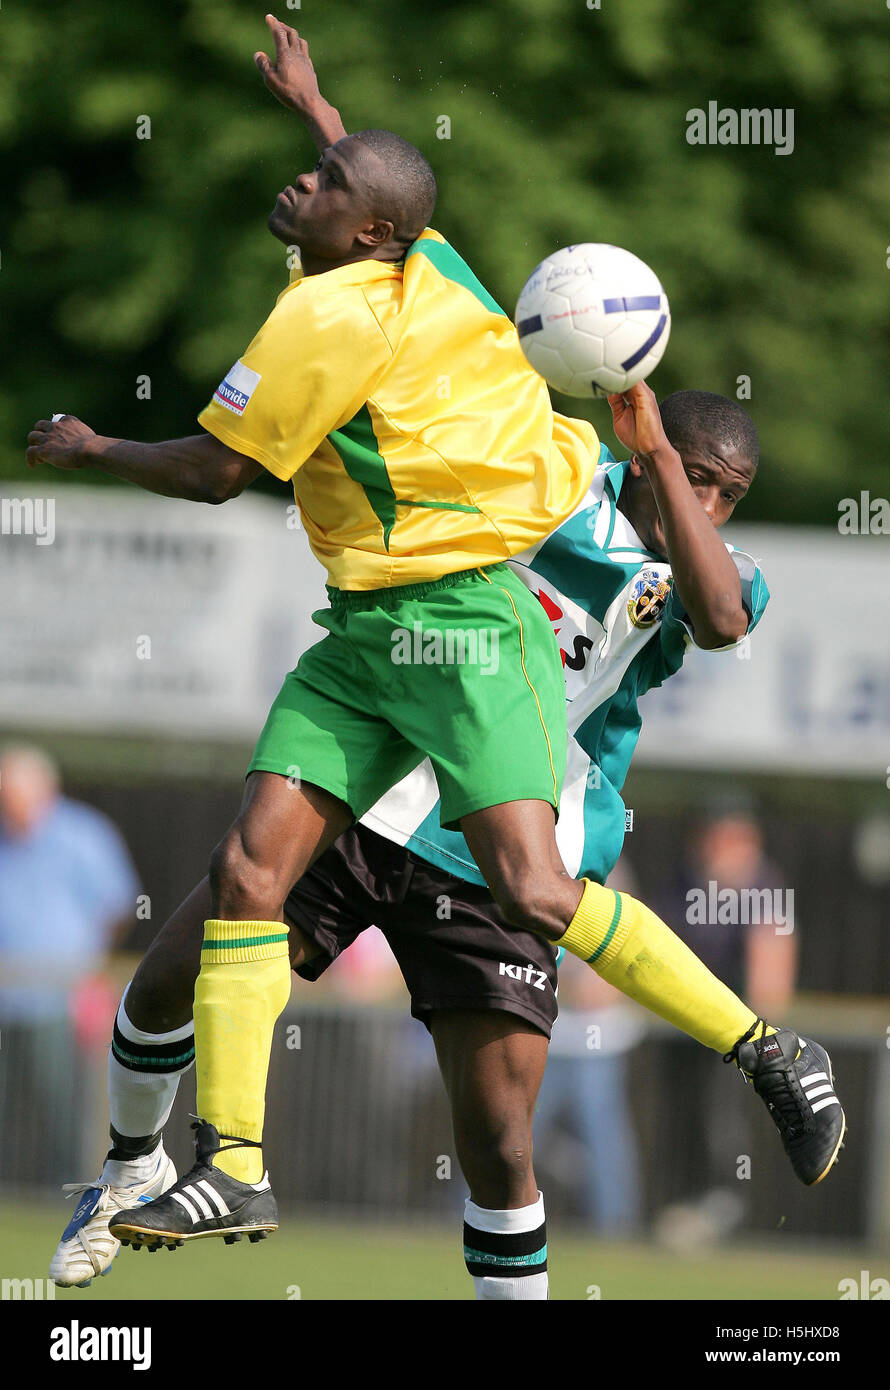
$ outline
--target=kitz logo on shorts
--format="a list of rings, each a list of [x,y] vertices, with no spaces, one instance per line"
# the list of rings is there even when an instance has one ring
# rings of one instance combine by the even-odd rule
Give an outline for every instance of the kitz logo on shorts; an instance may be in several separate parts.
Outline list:
[[[507,976],[512,979],[522,980],[540,990],[545,990],[547,979],[546,972],[536,969],[531,962],[525,966],[514,964],[509,964],[502,961],[499,965],[499,975]],[[533,981],[532,976],[538,977]]]
[[[216,403],[241,417],[253,393],[261,378],[260,374],[248,368],[239,360],[227,374],[216,390],[213,399]]]

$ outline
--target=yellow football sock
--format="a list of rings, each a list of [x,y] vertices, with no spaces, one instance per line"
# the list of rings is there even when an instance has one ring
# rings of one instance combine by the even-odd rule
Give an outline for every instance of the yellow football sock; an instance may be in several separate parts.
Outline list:
[[[559,944],[590,965],[608,983],[708,1047],[725,1054],[753,1027],[759,1017],[707,969],[688,947],[647,906],[631,897],[584,879],[584,892],[575,914]],[[767,1024],[766,1035],[777,1031]]]
[[[194,1011],[198,1117],[213,1124],[220,1134],[257,1141],[262,1139],[267,1075],[274,1024],[288,1002],[291,987],[287,927],[283,922],[207,920],[205,928],[201,967],[195,990]],[[254,1184],[263,1178],[264,1168],[261,1148],[249,1147],[229,1149],[214,1160],[214,1166],[236,1179]]]

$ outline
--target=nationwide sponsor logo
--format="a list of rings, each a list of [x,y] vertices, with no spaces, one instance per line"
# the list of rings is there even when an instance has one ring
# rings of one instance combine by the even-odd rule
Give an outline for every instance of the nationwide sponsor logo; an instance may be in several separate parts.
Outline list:
[[[671,577],[662,577],[655,571],[643,569],[633,584],[627,606],[627,612],[631,622],[635,627],[643,629],[651,628],[661,619],[670,591],[672,581]]]
[[[215,391],[213,399],[216,403],[239,416],[243,414],[257,385],[261,379],[261,375],[248,368],[239,360],[227,374]]]
[[[504,976],[530,984],[534,988],[542,991],[546,989],[547,976],[545,972],[538,969],[530,962],[525,966],[513,963],[508,963],[501,961],[499,965],[499,975]]]
[[[245,393],[239,391],[226,379],[218,387],[215,393],[215,399],[222,405],[240,415],[249,401],[249,396]]]

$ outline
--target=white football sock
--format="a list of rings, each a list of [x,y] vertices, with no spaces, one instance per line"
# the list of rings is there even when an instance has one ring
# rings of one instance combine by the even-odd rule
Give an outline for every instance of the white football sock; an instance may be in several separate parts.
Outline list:
[[[145,1184],[155,1174],[162,1159],[162,1140],[158,1139],[157,1144],[152,1152],[129,1160],[117,1160],[106,1158],[100,1178],[100,1183],[118,1187],[126,1187]]]
[[[547,1300],[548,1290],[546,1230],[543,1197],[539,1191],[537,1202],[522,1209],[492,1210],[479,1207],[469,1199],[465,1202],[464,1253],[466,1263],[474,1282],[477,1300],[517,1301]]]
[[[181,1075],[194,1064],[194,1030],[192,1021],[177,1029],[155,1034],[137,1028],[126,1015],[126,990],[118,1011],[108,1063],[108,1095],[113,1144],[119,1149],[126,1149],[128,1141],[144,1140],[145,1158],[156,1157],[157,1141],[172,1109]]]

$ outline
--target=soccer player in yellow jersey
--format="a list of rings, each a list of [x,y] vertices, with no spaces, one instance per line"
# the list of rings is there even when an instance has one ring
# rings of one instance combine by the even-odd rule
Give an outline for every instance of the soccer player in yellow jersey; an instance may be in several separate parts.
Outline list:
[[[291,989],[283,904],[292,886],[346,828],[427,755],[437,776],[443,826],[458,826],[508,923],[543,935],[610,972],[613,983],[670,1019],[699,1019],[696,1037],[727,1052],[753,1033],[756,1021],[641,903],[566,874],[553,831],[566,752],[564,685],[559,654],[543,607],[504,562],[552,532],[582,501],[594,471],[599,443],[589,423],[553,416],[546,386],[526,364],[513,326],[449,245],[429,227],[436,181],[423,155],[398,137],[375,129],[347,137],[336,113],[318,105],[319,164],[280,193],[268,223],[276,238],[301,248],[304,275],[291,284],[199,418],[205,433],[157,445],[103,438],[72,417],[38,422],[29,436],[28,460],[72,469],[93,466],[164,495],[213,503],[236,496],[265,469],[293,484],[311,545],[328,570],[330,607],[316,616],[328,633],[285,679],[254,752],[240,815],[210,859],[211,894],[194,1007],[199,1113],[198,1166],[163,1197],[127,1215],[131,1234],[154,1244],[247,1230],[256,1238],[277,1226],[277,1213],[260,1154],[271,1031]],[[639,395],[611,400],[618,435],[645,467],[672,556],[674,581],[701,646],[724,646],[748,630],[738,572],[665,439],[658,413]],[[277,60],[263,71],[272,88],[302,56],[300,36],[272,20]],[[711,576],[706,591],[692,584],[684,556]]]

